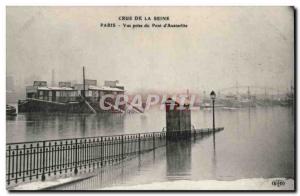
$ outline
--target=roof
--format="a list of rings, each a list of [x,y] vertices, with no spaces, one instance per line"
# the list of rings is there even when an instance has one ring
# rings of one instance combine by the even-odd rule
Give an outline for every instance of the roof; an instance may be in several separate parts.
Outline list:
[[[88,89],[91,90],[96,90],[109,91],[124,92],[124,90],[117,88],[102,86],[103,87],[95,86],[90,85],[89,87],[88,85]],[[70,90],[76,91],[78,90],[70,87],[50,87],[38,86],[37,89],[40,90],[67,90],[72,91]]]
[[[39,85],[38,90],[75,90],[75,89],[68,87],[44,87],[40,86]]]
[[[90,91],[91,90],[95,90],[110,91],[115,91],[124,92],[124,90],[117,88],[110,87],[104,86],[101,87],[97,86],[89,86]]]

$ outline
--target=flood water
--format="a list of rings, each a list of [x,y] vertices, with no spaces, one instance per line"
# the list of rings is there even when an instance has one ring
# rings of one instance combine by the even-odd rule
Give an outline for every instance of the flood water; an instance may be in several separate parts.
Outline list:
[[[281,107],[265,107],[247,108],[232,110],[216,110],[216,126],[224,127],[224,130],[208,137],[188,143],[182,143],[167,147],[163,147],[121,164],[112,169],[107,169],[90,179],[60,187],[57,189],[95,189],[123,185],[132,185],[181,179],[194,180],[232,180],[244,178],[264,178],[281,177],[294,178],[294,112],[292,107]],[[7,130],[7,142],[17,142],[50,139],[56,139],[104,135],[112,135],[128,133],[149,132],[161,131],[165,125],[165,111],[151,110],[144,114],[131,114],[121,115],[117,114],[89,115],[61,114],[20,114],[16,117],[8,118],[6,122]],[[197,110],[192,112],[192,123],[195,128],[204,128],[211,127],[212,121],[212,111]]]

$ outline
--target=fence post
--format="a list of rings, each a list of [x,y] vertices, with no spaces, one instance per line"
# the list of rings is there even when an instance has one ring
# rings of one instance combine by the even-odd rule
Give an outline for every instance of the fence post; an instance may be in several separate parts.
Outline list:
[[[27,154],[25,153],[26,151],[26,146],[24,143],[23,148],[23,181],[25,181],[25,169],[26,171],[25,167],[25,163],[26,157],[29,157],[25,155]]]
[[[42,181],[46,180],[45,179],[45,141],[43,141],[43,150],[42,159],[43,163],[42,174]]]
[[[103,166],[104,156],[103,143],[103,137],[101,137],[100,145],[101,149],[100,148],[101,156],[101,165],[100,163],[101,167]]]
[[[153,149],[155,149],[155,133],[153,133]]]
[[[140,134],[139,132],[139,137],[138,142],[139,140],[138,146],[138,150],[140,154],[141,152],[141,139]]]
[[[123,148],[124,140],[124,135],[122,135],[121,146],[122,144],[121,148],[122,158],[123,161],[124,157],[124,146]]]
[[[74,173],[77,174],[78,172],[78,168],[77,164],[78,160],[78,149],[77,145],[78,147],[77,138],[75,141],[75,166]]]
[[[15,155],[15,150],[16,152],[16,156],[17,154],[18,146],[17,144],[16,148],[17,149],[12,151],[12,177],[16,176],[15,177],[15,181],[17,184],[17,178],[18,180],[17,175],[17,165],[16,163],[15,171],[16,171],[14,174],[14,167],[15,163],[14,165]],[[16,158],[16,162],[17,164],[17,160]]]
[[[7,172],[8,176],[7,183],[9,186],[10,182],[10,172],[11,174],[10,170],[10,166],[11,164],[10,165],[11,158],[10,160],[11,154],[11,147],[9,144],[8,151],[8,171]]]

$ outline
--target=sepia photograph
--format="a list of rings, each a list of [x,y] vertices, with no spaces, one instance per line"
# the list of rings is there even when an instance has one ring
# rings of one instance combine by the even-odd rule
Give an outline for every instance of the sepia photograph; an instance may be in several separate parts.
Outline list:
[[[6,6],[6,75],[6,104],[5,185],[8,192],[19,191],[181,191],[296,191],[296,115],[295,8],[291,6]]]

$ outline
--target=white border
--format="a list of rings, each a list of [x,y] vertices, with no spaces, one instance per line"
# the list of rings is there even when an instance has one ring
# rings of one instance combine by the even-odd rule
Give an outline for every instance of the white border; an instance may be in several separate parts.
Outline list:
[[[1,138],[0,136],[1,143],[0,147],[1,151],[0,162],[1,167],[0,172],[1,195],[6,195],[10,194],[6,191],[5,174],[5,148],[6,138],[5,131],[6,133],[5,124],[6,126],[5,117],[5,92],[6,52],[6,22],[5,24],[6,18],[5,6],[20,6],[24,5],[31,6],[29,5],[36,6],[40,5],[43,6],[56,6],[54,5],[64,6],[119,6],[123,5],[130,6],[199,6],[284,6],[294,6],[299,10],[299,1],[295,0],[241,0],[237,1],[231,0],[204,0],[200,1],[186,0],[154,0],[150,1],[142,0],[108,0],[104,1],[82,0],[13,0],[1,0],[0,3],[1,16],[0,25],[1,28],[0,33],[0,42],[2,45],[0,55],[1,63],[0,70],[0,105],[2,109],[0,111],[0,117],[1,121],[0,126]],[[299,79],[299,67],[298,69],[297,75]],[[299,18],[297,21],[297,26],[299,26]],[[66,193],[56,193],[59,195],[62,195]],[[297,56],[299,56],[299,50],[297,50]],[[297,137],[298,135],[297,142],[299,138],[299,133],[298,132]],[[298,104],[300,99],[297,99]],[[214,193],[209,195],[215,195]],[[106,193],[100,193],[103,194],[108,194]],[[299,114],[297,120],[298,122]],[[157,195],[162,195],[161,193]],[[43,194],[39,193],[38,195]]]
[[[142,0],[124,0],[126,1],[118,0],[103,1],[89,0],[38,0],[40,1],[32,0],[4,0],[5,5],[117,5],[140,6],[152,6],[156,5],[163,6],[169,5],[178,6],[189,5],[193,6],[198,5],[207,6],[212,5],[221,6],[226,5],[239,6],[243,5],[246,6],[267,5],[265,6],[274,5],[272,6],[281,5],[295,5],[297,1],[295,0],[250,0],[204,0],[200,1],[190,0],[154,0],[150,1]]]

